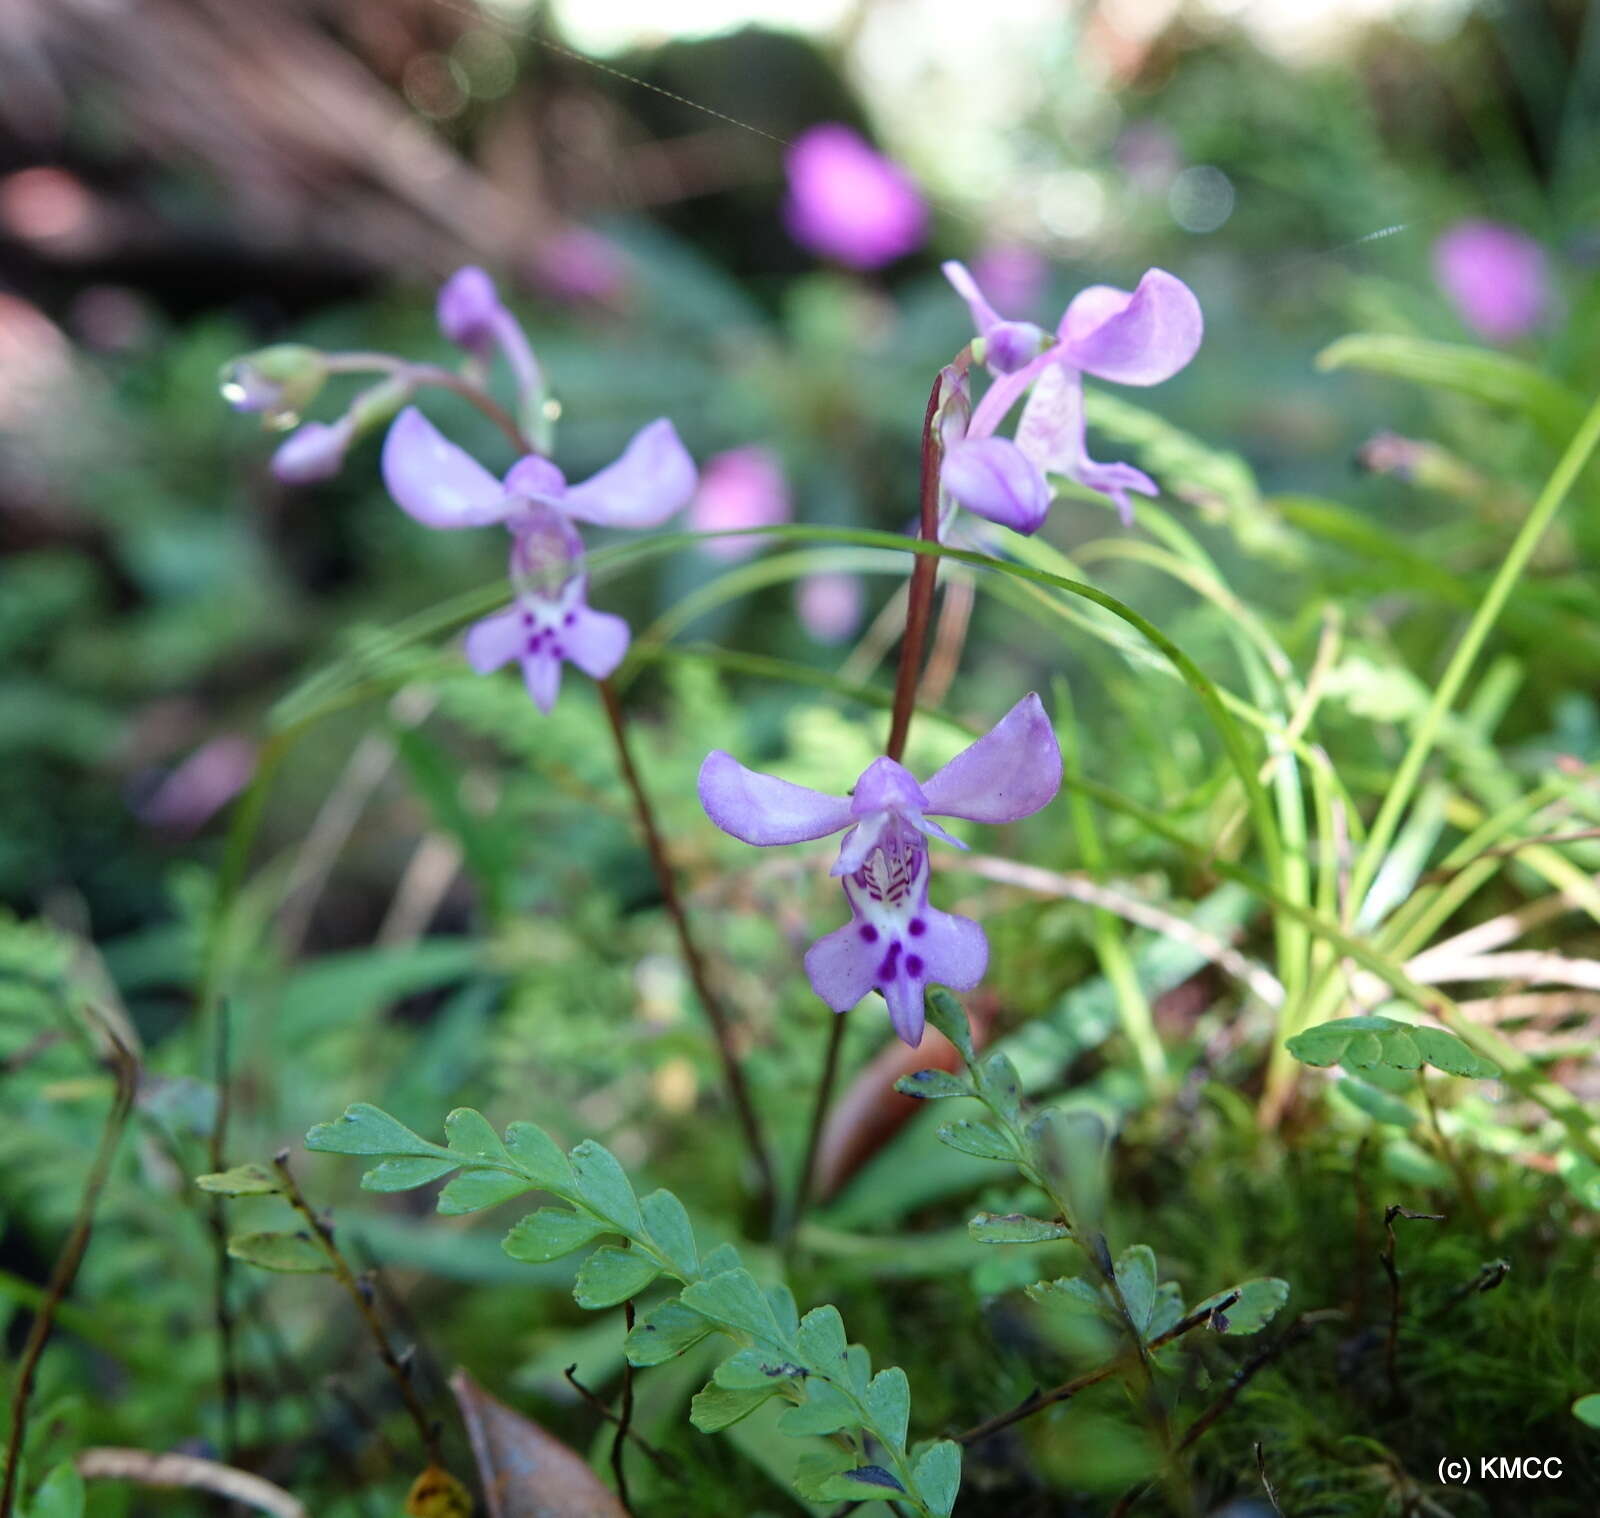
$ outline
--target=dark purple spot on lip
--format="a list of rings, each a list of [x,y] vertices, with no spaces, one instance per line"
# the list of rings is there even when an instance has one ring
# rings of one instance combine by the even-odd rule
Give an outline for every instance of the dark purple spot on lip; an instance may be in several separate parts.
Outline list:
[[[860,929],[860,936],[863,941],[870,944],[876,942],[880,936],[878,930],[873,924],[863,924]]]
[[[921,979],[925,967],[922,958],[916,955],[908,955],[905,962],[906,974],[913,979]]]
[[[568,611],[564,617],[564,625],[570,627],[574,625],[576,621],[576,615],[575,611]]]
[[[891,942],[884,958],[878,969],[878,976],[880,981],[889,981],[895,979],[898,973],[898,963],[901,952],[901,946],[898,940]]]
[[[926,930],[926,923],[921,917],[912,918],[908,925],[908,931],[913,936],[920,936],[924,934]]]
[[[549,652],[553,658],[560,659],[565,657],[565,651],[563,646],[552,639]]]
[[[522,622],[524,626],[531,627],[535,621],[532,613],[524,612],[521,617]]]

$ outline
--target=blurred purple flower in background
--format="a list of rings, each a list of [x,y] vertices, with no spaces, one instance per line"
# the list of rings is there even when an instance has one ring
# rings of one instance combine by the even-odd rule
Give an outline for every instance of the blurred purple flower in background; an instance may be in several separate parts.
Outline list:
[[[778,459],[771,451],[757,446],[745,446],[717,454],[705,462],[689,513],[689,525],[693,530],[709,532],[777,525],[790,521],[792,510],[787,484]],[[702,545],[707,553],[726,560],[745,558],[762,548],[764,540],[757,537],[710,539]]]
[[[859,626],[863,617],[864,591],[860,577],[850,573],[820,572],[805,576],[796,589],[796,611],[803,627],[814,640],[827,645],[842,643],[853,635]]]
[[[1433,245],[1433,267],[1436,280],[1465,323],[1486,340],[1502,344],[1515,341],[1538,327],[1551,307],[1551,291],[1547,260],[1542,246],[1520,230],[1485,220],[1465,220],[1448,229]]]
[[[897,1036],[914,1048],[922,1041],[925,990],[931,982],[966,991],[979,983],[987,966],[988,942],[977,922],[930,908],[928,839],[964,846],[930,818],[937,815],[993,824],[1015,821],[1041,810],[1057,793],[1063,772],[1059,745],[1038,696],[1030,693],[990,730],[922,784],[899,763],[884,756],[867,767],[847,796],[837,798],[749,769],[721,750],[711,752],[702,765],[698,785],[702,805],[715,826],[749,844],[771,846],[811,841],[847,829],[831,874],[842,879],[852,921],[814,943],[804,958],[812,989],[834,1012],[844,1013],[874,988],[884,996]]]
[[[629,264],[623,251],[608,238],[586,227],[571,224],[540,244],[534,252],[532,275],[544,292],[557,301],[611,302],[621,297],[630,282]]]
[[[784,206],[785,223],[796,241],[821,256],[857,269],[875,269],[921,246],[927,232],[927,210],[908,172],[874,151],[858,133],[840,123],[826,123],[808,129],[792,141],[785,158],[790,190]]]
[[[151,827],[176,834],[192,834],[245,789],[254,775],[257,756],[256,744],[240,735],[223,735],[204,744],[175,767],[137,809],[140,819]]]

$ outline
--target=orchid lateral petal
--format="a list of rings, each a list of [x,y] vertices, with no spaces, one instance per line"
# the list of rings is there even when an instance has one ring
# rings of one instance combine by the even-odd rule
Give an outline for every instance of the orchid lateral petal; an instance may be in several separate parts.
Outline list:
[[[849,799],[832,797],[747,768],[720,749],[706,756],[697,779],[699,796],[706,813],[717,827],[742,841],[761,846],[789,844],[822,838],[847,826],[852,821]]]
[[[1054,798],[1061,784],[1062,762],[1059,743],[1038,694],[1029,693],[989,731],[923,783],[929,812],[992,824],[1014,821],[1038,811]]]
[[[443,530],[487,525],[503,521],[513,508],[500,482],[461,448],[449,442],[415,407],[403,409],[390,428],[382,450],[382,474],[389,493],[403,510],[425,525]]]
[[[697,485],[697,470],[671,422],[663,417],[640,429],[616,461],[580,484],[569,486],[560,504],[568,515],[603,526],[637,528],[656,527],[688,504]]]

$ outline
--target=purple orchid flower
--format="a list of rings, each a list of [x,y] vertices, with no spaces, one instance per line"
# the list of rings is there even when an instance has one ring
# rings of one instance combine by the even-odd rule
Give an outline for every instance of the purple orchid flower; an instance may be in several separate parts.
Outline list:
[[[752,845],[767,846],[813,841],[848,828],[831,873],[842,878],[852,920],[814,943],[803,961],[812,987],[829,1007],[842,1014],[874,988],[884,996],[896,1034],[913,1048],[922,1041],[925,988],[932,982],[967,991],[979,984],[987,965],[988,943],[978,923],[929,906],[927,841],[932,837],[965,848],[931,818],[940,815],[987,823],[1007,823],[1037,812],[1056,795],[1063,768],[1059,745],[1038,696],[1030,693],[995,726],[921,785],[901,764],[884,756],[867,767],[848,797],[836,798],[747,768],[720,750],[707,755],[697,787],[705,812],[720,829]]]
[[[461,448],[447,441],[416,408],[406,408],[391,427],[383,448],[382,471],[389,493],[406,513],[429,527],[448,530],[501,523],[512,533],[510,572],[516,597],[511,608],[478,622],[466,634],[465,653],[474,670],[486,674],[515,659],[521,662],[529,694],[542,712],[550,711],[558,694],[564,660],[598,680],[612,673],[628,648],[629,631],[624,620],[588,608],[583,544],[574,520],[612,527],[645,528],[659,525],[686,505],[696,488],[696,468],[671,423],[663,418],[642,428],[617,460],[584,482],[572,486],[550,460],[533,454],[517,462],[501,482]]]
[[[1047,475],[1060,474],[1113,500],[1125,524],[1133,520],[1128,491],[1155,496],[1158,487],[1145,473],[1126,463],[1097,463],[1087,454],[1082,379],[1084,373],[1119,384],[1144,386],[1162,383],[1192,360],[1203,336],[1203,318],[1196,297],[1180,279],[1159,269],[1148,270],[1133,293],[1101,285],[1084,288],[1066,308],[1053,340],[1032,324],[1001,319],[964,266],[952,261],[943,266],[947,278],[969,306],[983,347],[980,356],[995,377],[959,439],[947,437],[942,483],[948,495],[977,514],[1028,533],[1041,523],[1051,497]],[[1022,395],[1029,394],[1013,442],[993,435]]]

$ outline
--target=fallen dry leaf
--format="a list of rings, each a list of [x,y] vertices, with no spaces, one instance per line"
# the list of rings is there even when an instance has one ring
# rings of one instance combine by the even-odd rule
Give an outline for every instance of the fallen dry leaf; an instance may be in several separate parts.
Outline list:
[[[579,1455],[528,1419],[481,1389],[465,1371],[459,1370],[451,1377],[450,1384],[467,1429],[483,1487],[489,1518],[629,1518],[628,1512]]]

